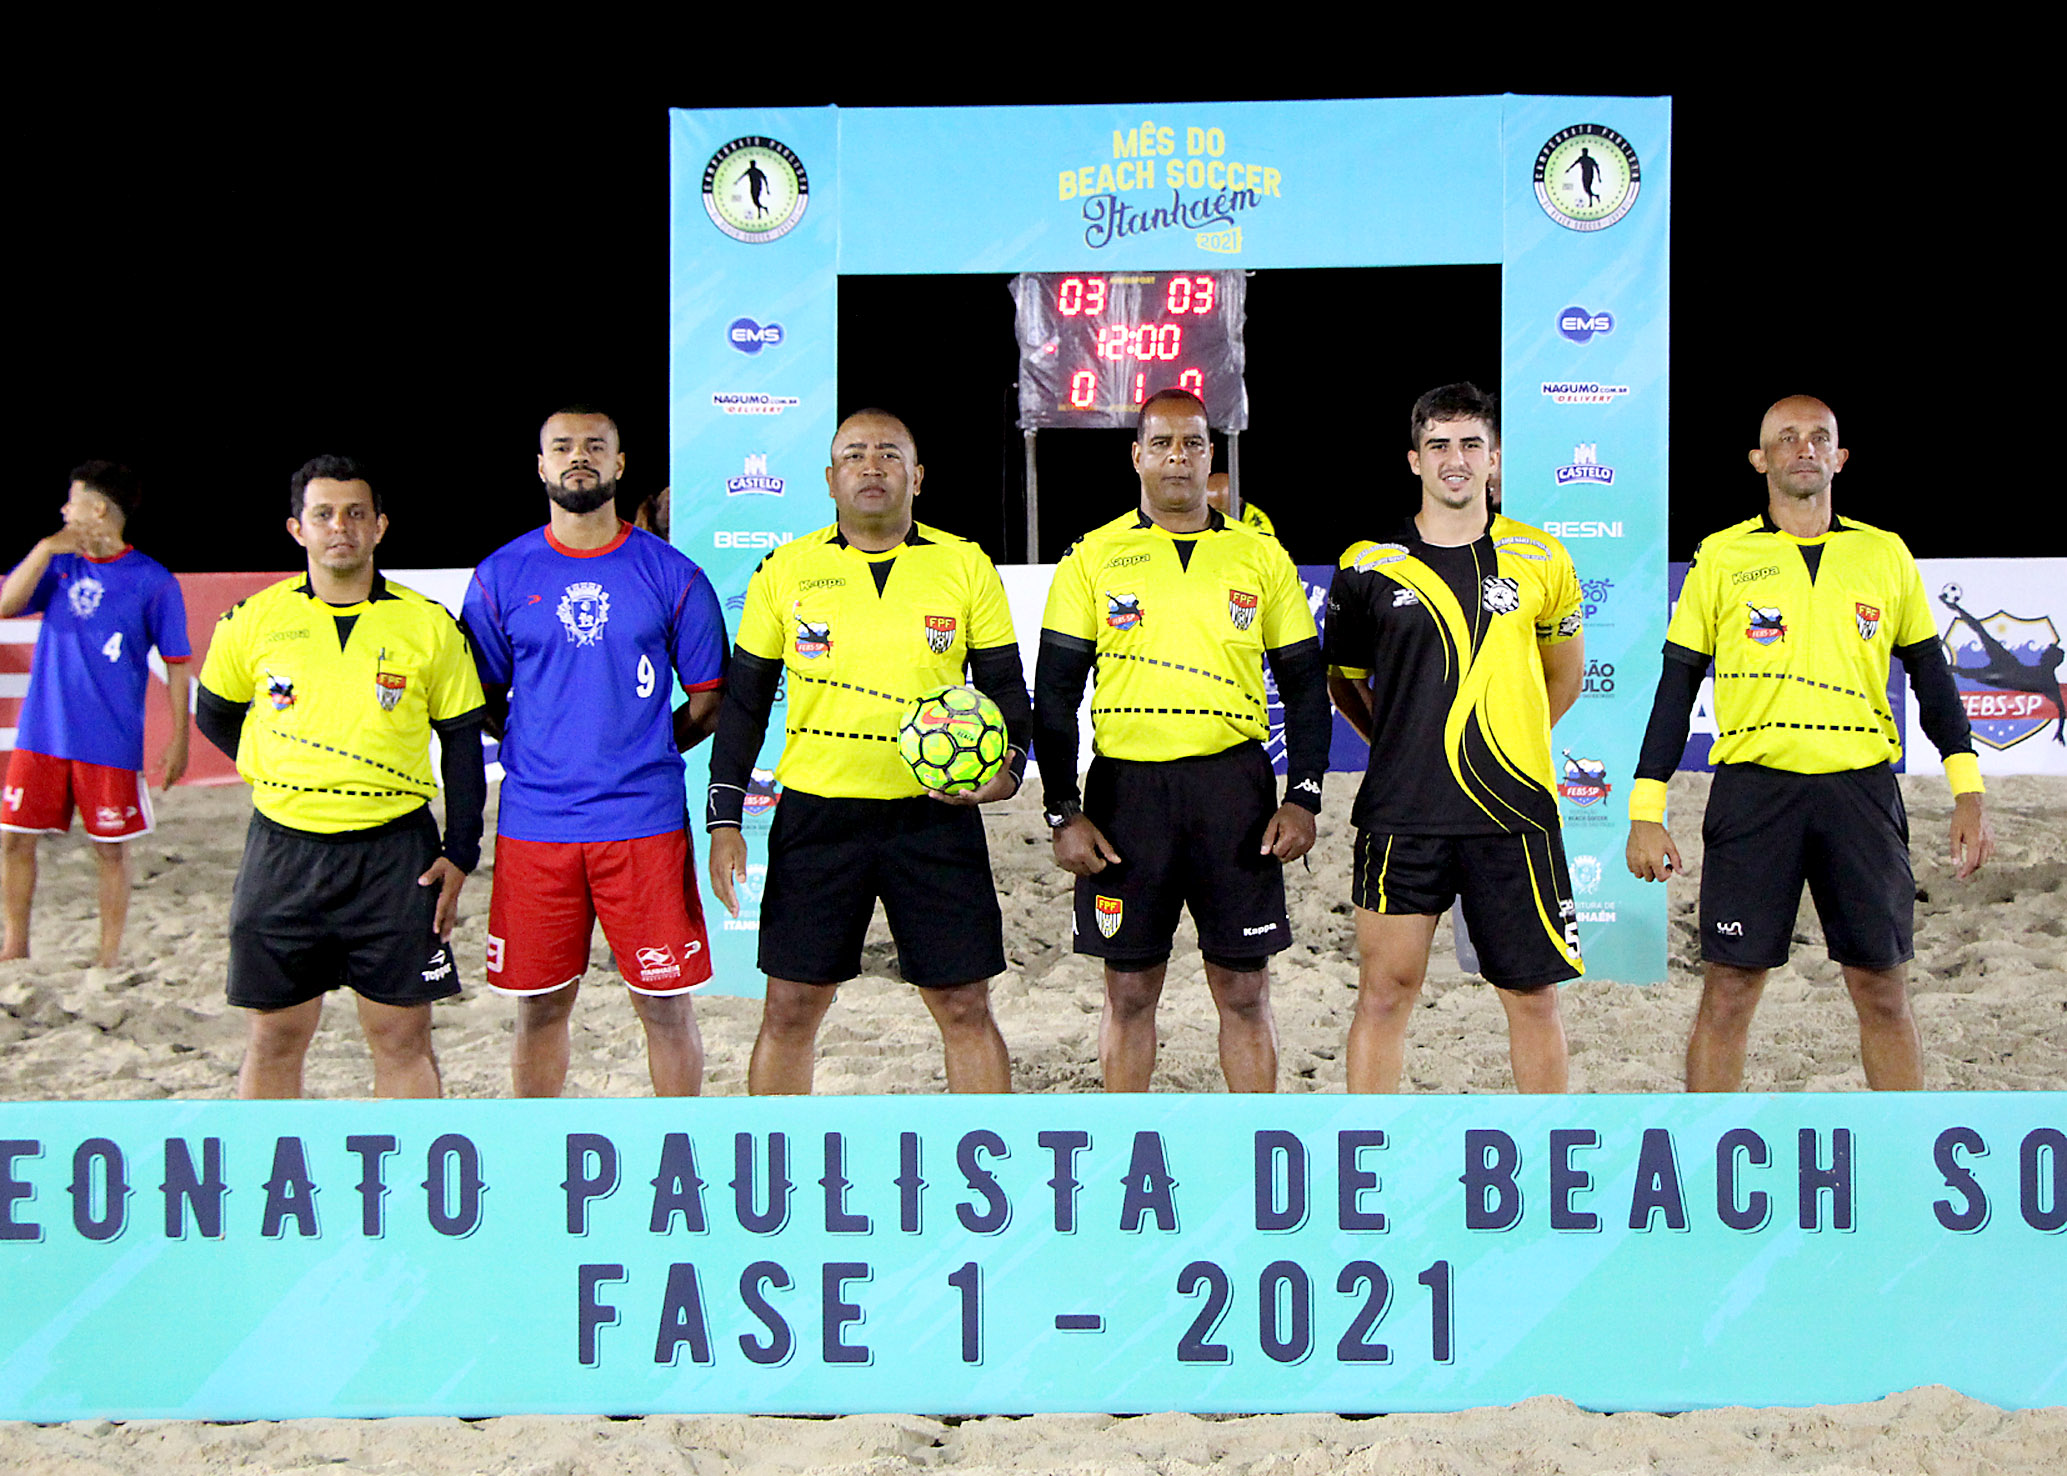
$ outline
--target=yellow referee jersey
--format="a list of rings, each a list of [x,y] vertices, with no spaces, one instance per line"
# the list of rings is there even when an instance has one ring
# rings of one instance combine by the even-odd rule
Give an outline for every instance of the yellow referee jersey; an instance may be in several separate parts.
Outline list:
[[[429,751],[431,725],[478,710],[485,704],[472,654],[456,620],[442,604],[377,576],[367,601],[340,608],[316,598],[305,575],[267,587],[224,612],[215,629],[200,677],[203,688],[232,704],[249,706],[236,756],[238,771],[252,785],[255,809],[284,827],[324,834],[376,827],[418,809],[439,792]]]
[[[1210,528],[1194,533],[1168,533],[1137,509],[1085,535],[1063,555],[1051,584],[1043,630],[1095,649],[1096,676],[1091,708],[1095,751],[1114,759],[1156,762],[1218,753],[1246,741],[1265,742],[1269,732],[1263,653],[1316,639],[1316,625],[1294,565],[1278,541],[1214,513]]]
[[[1849,771],[1895,761],[1902,753],[1901,730],[1886,701],[1890,661],[1896,647],[1934,639],[1936,632],[1919,569],[1898,535],[1835,516],[1830,531],[1816,538],[1795,539],[1762,514],[1705,538],[1697,548],[1666,636],[1667,641],[1714,659],[1717,738],[1710,755],[1714,763],[1750,763],[1802,773]],[[1803,549],[1821,548],[1813,577]]]
[[[802,536],[770,553],[751,578],[736,640],[739,651],[785,666],[786,742],[775,772],[781,785],[824,797],[895,799],[924,793],[896,749],[903,708],[928,690],[964,681],[969,652],[1017,645],[1002,583],[989,558],[970,541],[915,522],[903,543],[877,554],[849,545],[836,525]]]

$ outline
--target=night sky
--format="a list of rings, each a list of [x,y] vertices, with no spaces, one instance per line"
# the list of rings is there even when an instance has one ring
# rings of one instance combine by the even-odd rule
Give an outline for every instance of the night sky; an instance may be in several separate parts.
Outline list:
[[[465,565],[544,518],[532,462],[542,413],[573,398],[614,406],[626,437],[628,494],[649,491],[666,473],[668,106],[955,104],[1520,92],[1675,95],[1671,552],[1759,506],[1763,487],[1743,461],[1765,404],[1787,392],[1817,393],[1836,407],[1853,460],[1838,484],[1838,509],[1900,531],[1921,556],[2067,554],[2067,517],[2057,493],[2027,493],[2029,455],[2007,449],[2031,391],[2011,381],[1995,353],[2035,311],[2026,277],[2003,263],[1965,136],[1896,99],[1782,78],[1694,86],[1662,69],[1605,78],[1536,62],[1512,68],[1309,69],[1270,88],[1200,70],[1114,69],[1117,86],[1066,93],[1026,80],[924,78],[873,53],[745,75],[695,61],[630,63],[584,68],[580,45],[545,39],[505,76],[382,69],[376,83],[344,64],[239,78],[141,63],[100,97],[61,96],[62,114],[11,100],[25,272],[18,272],[11,344],[26,435],[10,465],[0,562],[10,567],[55,521],[70,466],[93,455],[130,461],[147,483],[134,540],[178,571],[298,567],[282,526],[288,475],[310,454],[358,454],[376,468],[393,522],[382,560],[390,567]],[[1315,388],[1369,382],[1368,363],[1275,353],[1311,305],[1342,289],[1416,299],[1412,274],[1264,273],[1252,282],[1249,315],[1252,430],[1242,441],[1244,488],[1274,513],[1300,561],[1333,562],[1341,530],[1299,509],[1297,487],[1378,485],[1413,503],[1401,450],[1410,391],[1361,408]],[[894,343],[913,313],[994,315],[997,343],[950,392],[912,386],[892,352],[870,371],[842,362],[844,400],[925,405],[918,429],[930,490],[957,489],[957,515],[929,498],[928,519],[979,537],[995,555],[1023,558],[998,490],[1013,473],[1011,314],[999,279],[901,280],[894,294],[865,279],[842,285],[843,342]],[[1497,273],[1466,267],[1486,306],[1419,325],[1409,312],[1382,351],[1416,388],[1466,375],[1497,383]],[[1122,437],[1109,453],[1111,485],[1060,476],[1124,503],[1133,497]],[[1104,442],[1072,454],[1100,467]]]

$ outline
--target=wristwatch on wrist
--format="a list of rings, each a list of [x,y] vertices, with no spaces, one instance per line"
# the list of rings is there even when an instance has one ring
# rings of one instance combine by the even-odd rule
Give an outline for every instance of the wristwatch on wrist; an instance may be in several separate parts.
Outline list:
[[[1078,800],[1064,800],[1055,810],[1044,811],[1044,818],[1051,831],[1059,830],[1081,813],[1081,805]]]

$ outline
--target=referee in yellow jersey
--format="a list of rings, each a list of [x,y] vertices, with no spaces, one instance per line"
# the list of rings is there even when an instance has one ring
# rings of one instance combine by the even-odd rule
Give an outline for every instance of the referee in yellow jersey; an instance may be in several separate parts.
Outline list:
[[[1188,906],[1196,924],[1208,986],[1218,1011],[1220,1064],[1230,1092],[1275,1091],[1277,1055],[1267,960],[1291,943],[1282,867],[1313,846],[1331,723],[1316,626],[1296,570],[1278,540],[1225,518],[1207,503],[1212,451],[1205,405],[1183,390],[1163,390],[1144,403],[1131,456],[1141,485],[1138,507],[1081,538],[1060,560],[1047,603],[1036,671],[1035,740],[1056,864],[1076,876],[1073,925],[1075,950],[1104,959],[1106,989],[1098,1056],[1110,1091],[1147,1091],[1156,1055],[1155,1018],[1178,914]],[[1282,805],[1264,744],[1270,734],[1264,666],[1268,658],[1284,704],[1288,776]],[[1077,716],[1086,678],[1094,671],[1093,763],[1079,795]]]
[[[484,701],[469,644],[445,606],[381,577],[374,556],[389,523],[364,469],[346,457],[318,457],[294,474],[287,530],[307,552],[307,573],[261,590],[224,613],[212,637],[200,679],[197,724],[252,786],[254,812],[232,899],[228,998],[250,1013],[239,1094],[249,1099],[300,1096],[304,1059],[330,989],[351,988],[373,1060],[377,1096],[437,1097],[442,1090],[431,1038],[431,1002],[461,991],[449,945],[462,885],[479,858],[485,788],[481,741]],[[429,809],[443,779],[447,825],[442,844]],[[435,778],[429,743],[434,729],[442,741]]]
[[[1749,1027],[1769,970],[1787,962],[1804,879],[1858,1016],[1865,1076],[1874,1089],[1920,1089],[1923,1081],[1920,1041],[1908,997],[1905,966],[1913,954],[1914,887],[1906,816],[1892,763],[1902,754],[1901,731],[1885,700],[1891,657],[1902,661],[1955,797],[1949,850],[1959,877],[1971,876],[1994,852],[1967,717],[1940,645],[1919,570],[1899,536],[1834,514],[1831,483],[1847,459],[1833,412],[1818,399],[1794,395],[1769,408],[1749,460],[1768,486],[1765,512],[1701,541],[1667,632],[1661,674],[1631,793],[1627,863],[1638,878],[1661,881],[1681,866],[1665,825],[1666,783],[1677,766],[1700,683],[1712,661],[1716,677],[1716,770],[1706,811],[1699,917],[1705,983],[1686,1058],[1689,1091],[1734,1091],[1742,1085]]]

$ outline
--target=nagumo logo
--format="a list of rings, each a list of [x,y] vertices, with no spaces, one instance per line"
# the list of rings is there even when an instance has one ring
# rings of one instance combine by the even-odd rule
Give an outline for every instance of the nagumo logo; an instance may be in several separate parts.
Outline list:
[[[2054,742],[2067,744],[2067,693],[2061,685],[2062,645],[2059,629],[2050,615],[2020,616],[2001,610],[1978,618],[1961,604],[1965,593],[1957,583],[1943,586],[1938,599],[1953,615],[1941,638],[1974,738],[1993,748],[2007,750],[2052,726]]]
[[[785,331],[779,323],[760,324],[750,317],[741,317],[732,321],[727,327],[727,340],[733,348],[749,356],[758,355],[764,347],[778,346],[784,342]]]
[[[1182,128],[1183,157],[1179,157],[1180,128],[1146,119],[1138,127],[1112,130],[1109,158],[1058,171],[1058,201],[1079,201],[1086,246],[1099,250],[1122,239],[1170,230],[1191,230],[1196,249],[1225,254],[1240,253],[1243,234],[1235,216],[1282,197],[1283,174],[1279,167],[1232,155],[1225,131],[1219,126],[1189,125]],[[1122,198],[1132,193],[1167,190],[1169,199],[1138,205]]]
[[[1547,381],[1541,383],[1541,393],[1557,404],[1608,404],[1631,393],[1631,386],[1606,384],[1590,381]]]
[[[779,415],[788,409],[797,407],[801,402],[797,397],[772,395],[758,392],[714,392],[711,396],[711,405],[728,415]]]
[[[1613,332],[1615,325],[1614,315],[1608,311],[1592,312],[1581,306],[1567,306],[1558,316],[1558,331],[1569,340],[1584,344],[1597,334],[1605,335]]]

